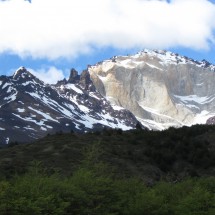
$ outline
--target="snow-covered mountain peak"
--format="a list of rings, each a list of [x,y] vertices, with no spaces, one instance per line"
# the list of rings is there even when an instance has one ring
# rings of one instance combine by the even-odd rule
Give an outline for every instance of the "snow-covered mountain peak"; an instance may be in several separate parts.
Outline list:
[[[32,82],[37,83],[41,85],[42,84],[44,84],[43,81],[40,80],[30,72],[24,67],[20,67],[20,68],[16,70],[12,77],[12,79],[19,82],[20,83]]]
[[[23,67],[18,68],[13,75],[13,79],[18,80],[16,79],[23,78],[29,77],[29,78],[33,76],[29,71],[28,72],[26,68],[22,66]]]
[[[170,51],[162,50],[155,50],[143,49],[143,50],[137,53],[136,55],[130,57],[138,58],[145,57],[147,57],[146,56],[152,59],[155,58],[159,59],[160,63],[164,65],[173,64],[177,65],[180,64],[194,64],[199,67],[204,68],[209,68],[214,71],[215,71],[215,65],[212,64],[205,60],[199,61],[195,60],[191,58],[174,53]]]
[[[155,68],[159,70],[165,71],[169,66],[174,65],[191,65],[196,66],[200,68],[207,68],[211,70],[211,71],[215,71],[215,65],[212,64],[205,60],[199,61],[174,53],[170,51],[162,50],[155,50],[143,49],[143,50],[137,53],[138,54],[123,56],[115,56],[108,60],[103,61],[98,63],[94,66],[91,66],[88,68],[89,70],[97,68],[97,69],[102,68],[102,72],[107,72],[114,69],[115,66],[126,67],[124,68],[132,69],[138,67],[150,67]]]
[[[204,59],[203,60],[198,62],[200,65],[200,67],[206,68],[210,68],[211,70],[215,71],[215,65],[211,64],[211,63]]]
[[[143,57],[147,56],[147,57],[151,58],[155,58],[159,59],[162,64],[188,64],[186,63],[192,64],[196,62],[198,61],[196,61],[191,59],[185,56],[182,56],[176,53],[170,52],[172,51],[160,50],[154,50],[144,49],[143,51],[139,52],[135,55],[136,58]]]
[[[205,69],[205,65],[209,66],[209,63],[205,64],[205,62],[200,62],[196,61],[184,56],[179,55],[179,54],[164,50],[155,50],[143,49],[145,50],[141,51],[134,55],[120,56],[115,56],[112,58],[108,60],[103,61],[94,66],[89,67],[95,69],[95,67],[100,66],[104,72],[114,69],[114,66],[119,66],[131,69],[138,67],[149,67],[156,68],[160,70],[166,70],[166,66],[167,67],[172,64],[176,65],[181,64],[195,64],[199,66],[200,67],[204,67]]]

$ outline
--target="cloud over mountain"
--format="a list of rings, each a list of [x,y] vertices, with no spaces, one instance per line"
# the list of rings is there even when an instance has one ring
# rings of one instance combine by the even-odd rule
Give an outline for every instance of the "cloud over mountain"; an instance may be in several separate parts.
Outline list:
[[[51,67],[47,68],[43,68],[36,70],[30,69],[30,68],[28,69],[30,72],[41,80],[45,82],[45,83],[54,84],[58,81],[63,79],[64,78],[64,74],[62,70],[60,70],[55,67]]]
[[[105,47],[110,46],[115,48],[126,49],[138,47],[161,48],[167,48],[179,46],[196,49],[208,49],[211,43],[215,43],[214,37],[215,23],[215,5],[206,0],[173,0],[169,1],[161,0],[125,0],[106,0],[81,0],[77,1],[65,0],[36,0],[31,2],[20,0],[12,0],[10,1],[0,1],[0,24],[1,28],[0,41],[0,52],[11,52],[23,57],[27,56],[31,56],[35,58],[42,58],[55,59],[59,57],[73,58],[79,54],[88,53],[95,48]]]

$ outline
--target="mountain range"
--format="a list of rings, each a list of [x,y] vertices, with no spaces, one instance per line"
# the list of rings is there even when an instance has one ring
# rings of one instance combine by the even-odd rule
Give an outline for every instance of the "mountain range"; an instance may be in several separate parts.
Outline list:
[[[0,76],[0,144],[5,144],[16,141],[21,142],[28,142],[42,137],[50,133],[61,132],[77,132],[81,133],[109,128],[115,128],[125,130],[133,129],[139,121],[143,127],[150,129],[162,130],[172,126],[177,127],[208,123],[213,124],[215,120],[215,84],[215,66],[206,61],[197,61],[171,52],[160,50],[146,50],[146,49],[134,55],[122,56],[115,56],[111,59],[100,62],[95,65],[90,66],[80,74],[74,69],[71,69],[70,78],[62,80],[53,85],[46,84],[30,73],[25,67],[21,67],[11,76]]]
[[[95,88],[90,78],[89,74],[86,70],[80,75],[73,69],[71,70],[71,74],[68,80],[63,80],[54,85],[48,85],[38,79],[23,67],[21,67],[11,77],[1,76],[0,79],[0,143],[5,144],[16,141],[21,142],[29,142],[44,136],[50,133],[59,132],[84,132],[101,129],[105,127],[117,128],[127,130],[135,127],[137,121],[133,114],[121,107],[113,105],[102,96]]]

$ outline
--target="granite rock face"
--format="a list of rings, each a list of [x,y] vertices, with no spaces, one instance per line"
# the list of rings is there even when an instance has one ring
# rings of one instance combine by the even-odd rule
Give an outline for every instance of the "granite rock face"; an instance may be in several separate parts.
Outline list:
[[[177,127],[185,125],[189,126],[195,124],[206,123],[209,118],[215,116],[215,66],[205,61],[196,61],[186,57],[166,51],[154,50],[144,50],[132,56],[119,56],[99,63],[94,66],[90,66],[88,69],[91,79],[97,90],[113,104],[115,104],[131,111],[143,125],[151,129],[164,129],[173,126]]]

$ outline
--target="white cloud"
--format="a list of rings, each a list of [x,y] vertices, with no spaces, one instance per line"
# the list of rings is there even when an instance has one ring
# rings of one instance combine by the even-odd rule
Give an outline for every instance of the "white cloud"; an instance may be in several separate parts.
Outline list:
[[[38,78],[46,83],[50,84],[54,84],[58,81],[63,79],[64,78],[64,74],[63,71],[58,69],[54,67],[50,67],[46,69],[43,69],[35,70],[28,68],[27,70],[29,71]]]
[[[215,44],[213,31],[215,30],[215,5],[206,0],[171,0],[169,3],[165,0],[32,0],[32,3],[22,0],[13,0],[9,1],[0,1],[0,52],[8,51],[18,54],[23,57],[27,56],[31,56],[35,58],[42,58],[55,59],[59,57],[63,57],[72,58],[80,54],[88,53],[94,48],[110,46],[123,49],[136,48],[167,48],[181,46],[196,49],[208,49],[211,42]]]

